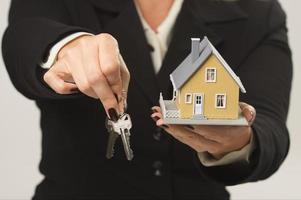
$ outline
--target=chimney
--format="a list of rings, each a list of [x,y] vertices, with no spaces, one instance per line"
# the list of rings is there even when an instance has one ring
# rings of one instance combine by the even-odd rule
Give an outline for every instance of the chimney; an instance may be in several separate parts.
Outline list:
[[[191,38],[191,60],[193,64],[197,59],[199,56],[199,52],[200,54],[199,50],[200,42],[200,38]]]

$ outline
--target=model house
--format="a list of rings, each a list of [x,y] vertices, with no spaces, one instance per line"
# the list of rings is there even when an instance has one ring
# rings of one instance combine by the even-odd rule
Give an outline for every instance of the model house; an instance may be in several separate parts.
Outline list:
[[[184,123],[197,123],[201,121],[206,122],[210,121],[215,122],[218,124],[232,124],[239,124],[246,123],[240,118],[239,97],[239,90],[244,93],[247,92],[239,78],[234,72],[207,38],[206,36],[200,43],[200,38],[191,38],[191,52],[178,67],[174,70],[170,76],[174,91],[173,99],[168,101],[163,100],[162,93],[160,96],[160,104],[163,114],[164,120],[170,123],[174,123],[179,124]]]

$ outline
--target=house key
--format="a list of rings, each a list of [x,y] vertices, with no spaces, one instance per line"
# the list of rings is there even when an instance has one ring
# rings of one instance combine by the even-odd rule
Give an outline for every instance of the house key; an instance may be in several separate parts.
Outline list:
[[[106,129],[107,127],[109,133],[109,137],[106,157],[109,159],[113,157],[114,153],[114,145],[116,141],[120,134],[123,144],[125,153],[128,160],[132,160],[133,158],[133,152],[130,146],[130,130],[132,126],[131,118],[130,118],[129,114],[124,113],[124,114],[120,116],[118,120],[115,122],[109,119],[107,119],[106,124]]]
[[[114,132],[112,124],[112,121],[109,122],[109,120],[107,117],[105,124],[109,134],[107,147],[106,156],[109,160],[110,159],[114,156],[114,148],[117,138],[118,140],[119,134],[115,132]]]

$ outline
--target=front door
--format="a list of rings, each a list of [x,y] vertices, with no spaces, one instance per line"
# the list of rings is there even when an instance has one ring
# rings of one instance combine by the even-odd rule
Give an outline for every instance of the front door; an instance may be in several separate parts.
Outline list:
[[[203,94],[195,94],[195,96],[194,101],[195,99],[194,106],[194,115],[203,115]]]

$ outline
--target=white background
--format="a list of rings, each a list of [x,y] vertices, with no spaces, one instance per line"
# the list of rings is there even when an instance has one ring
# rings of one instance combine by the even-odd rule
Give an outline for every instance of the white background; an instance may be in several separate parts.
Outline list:
[[[38,171],[38,165],[40,157],[41,135],[39,125],[39,113],[34,103],[17,93],[10,82],[1,58],[0,61],[0,200],[21,199],[30,199],[33,193],[35,186],[42,178]],[[288,22],[290,42],[294,55],[294,77],[290,111],[289,116],[288,125],[291,135],[291,147],[289,155],[279,171],[267,180],[256,183],[246,184],[227,188],[230,190],[233,199],[301,199],[301,188],[300,184],[301,178],[301,136],[300,119],[298,113],[300,113],[301,90],[301,72],[300,68],[301,62],[300,56],[301,50],[301,29],[300,14],[301,0],[280,0],[288,16]],[[7,24],[7,19],[9,4],[9,0],[0,0],[0,33],[2,34]]]

